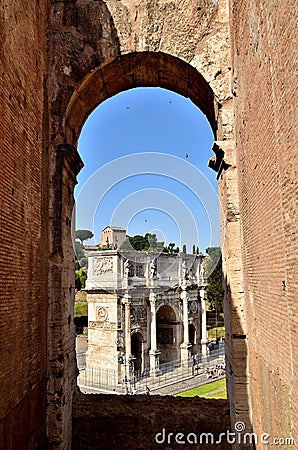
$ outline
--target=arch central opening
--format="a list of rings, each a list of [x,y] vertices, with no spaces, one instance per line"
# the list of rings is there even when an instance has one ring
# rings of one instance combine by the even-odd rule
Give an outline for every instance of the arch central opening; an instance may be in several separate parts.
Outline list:
[[[164,363],[177,360],[179,357],[179,345],[181,332],[179,328],[180,323],[177,322],[176,315],[172,307],[168,305],[164,305],[158,310],[157,315],[157,346],[161,353],[160,360],[161,363]]]

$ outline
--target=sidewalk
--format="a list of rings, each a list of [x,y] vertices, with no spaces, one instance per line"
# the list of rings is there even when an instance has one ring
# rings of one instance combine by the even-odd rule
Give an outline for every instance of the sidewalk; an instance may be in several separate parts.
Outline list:
[[[206,374],[202,374],[193,378],[191,378],[187,380],[180,381],[174,384],[167,386],[159,387],[161,388],[152,389],[151,392],[152,395],[173,395],[184,391],[190,389],[206,384],[210,383],[222,378],[225,378],[225,376],[220,376],[213,379],[207,379]]]

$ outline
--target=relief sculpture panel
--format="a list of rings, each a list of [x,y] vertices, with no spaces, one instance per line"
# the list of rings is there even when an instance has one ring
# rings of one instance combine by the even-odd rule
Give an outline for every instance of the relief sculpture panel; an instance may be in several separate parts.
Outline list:
[[[94,258],[93,265],[93,273],[95,276],[99,276],[105,274],[109,272],[113,272],[113,258],[107,257],[103,257],[105,258],[95,259]]]

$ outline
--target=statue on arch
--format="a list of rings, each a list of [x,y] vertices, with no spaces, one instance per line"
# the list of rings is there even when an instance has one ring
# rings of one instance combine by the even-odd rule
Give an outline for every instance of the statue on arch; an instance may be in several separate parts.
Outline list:
[[[128,259],[126,259],[124,263],[124,273],[126,278],[128,278],[129,274],[130,267],[130,263]]]
[[[188,275],[188,271],[187,266],[185,261],[183,261],[182,266],[182,279],[187,279]]]
[[[152,260],[149,265],[149,278],[152,279],[153,279],[154,275],[155,275],[156,267],[154,260]]]

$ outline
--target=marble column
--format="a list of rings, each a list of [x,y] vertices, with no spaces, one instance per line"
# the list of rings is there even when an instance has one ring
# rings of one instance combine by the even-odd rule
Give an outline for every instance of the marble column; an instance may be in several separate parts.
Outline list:
[[[150,373],[153,377],[159,373],[159,358],[160,352],[157,348],[156,321],[156,294],[152,291],[151,290],[149,297],[150,306],[151,320],[150,335],[151,343],[151,347],[149,352],[150,362]]]
[[[142,360],[141,365],[141,373],[143,373],[145,369],[145,356],[144,341],[142,341],[141,350],[141,356]]]
[[[129,365],[131,354],[131,317],[130,313],[131,297],[128,293],[126,293],[123,299],[123,303],[125,307],[125,377],[127,381],[129,378]]]
[[[206,291],[203,287],[200,290],[201,311],[201,335],[202,337],[201,342],[202,356],[206,356],[207,354],[207,345],[208,341],[207,332],[207,325],[206,304]]]
[[[190,349],[191,345],[189,341],[189,330],[188,309],[188,294],[186,290],[186,286],[182,284],[181,300],[182,298],[183,306],[183,342],[180,347],[181,351],[181,359],[182,363],[186,363],[189,361],[190,353]]]

